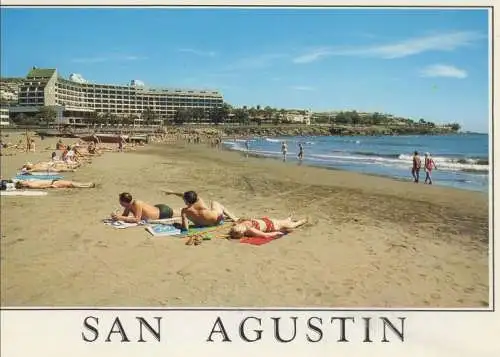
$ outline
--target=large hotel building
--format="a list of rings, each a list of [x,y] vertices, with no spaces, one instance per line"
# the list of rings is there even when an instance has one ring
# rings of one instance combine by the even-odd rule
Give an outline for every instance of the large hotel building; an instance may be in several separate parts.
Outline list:
[[[41,107],[46,106],[54,108],[57,114],[56,123],[77,124],[87,122],[92,115],[109,113],[117,117],[134,117],[136,123],[142,121],[141,117],[145,111],[151,111],[155,113],[155,118],[158,122],[174,117],[177,110],[185,108],[200,108],[206,111],[223,104],[222,94],[217,91],[209,90],[199,90],[152,88],[145,87],[136,81],[131,81],[130,85],[95,84],[61,78],[56,69],[44,69],[33,67],[19,88],[18,99],[18,105],[11,107],[9,112],[13,115],[37,113]]]

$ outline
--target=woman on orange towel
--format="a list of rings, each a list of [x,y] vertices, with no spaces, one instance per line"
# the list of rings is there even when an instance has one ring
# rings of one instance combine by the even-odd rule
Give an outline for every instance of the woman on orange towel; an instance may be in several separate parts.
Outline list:
[[[307,219],[297,220],[298,221],[293,220],[289,217],[281,220],[267,217],[263,217],[259,219],[240,219],[232,226],[229,233],[231,238],[237,239],[244,237],[257,237],[278,238],[298,227],[308,222]]]

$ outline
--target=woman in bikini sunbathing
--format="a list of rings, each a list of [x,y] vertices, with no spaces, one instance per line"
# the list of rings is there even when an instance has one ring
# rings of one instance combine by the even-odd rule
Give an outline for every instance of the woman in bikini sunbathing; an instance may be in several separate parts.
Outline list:
[[[289,217],[281,220],[267,217],[263,217],[259,219],[240,219],[232,226],[229,233],[231,238],[238,239],[245,236],[250,237],[261,237],[278,238],[298,227],[308,222],[307,219],[297,220],[298,221],[293,220]]]

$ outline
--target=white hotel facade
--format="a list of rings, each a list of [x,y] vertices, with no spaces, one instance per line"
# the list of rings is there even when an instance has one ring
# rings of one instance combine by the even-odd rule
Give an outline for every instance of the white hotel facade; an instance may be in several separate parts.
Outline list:
[[[157,122],[172,118],[179,109],[194,108],[200,108],[207,111],[223,104],[223,95],[217,91],[209,90],[193,90],[183,89],[149,88],[139,85],[135,85],[133,80],[130,85],[121,85],[82,83],[62,78],[55,69],[41,69],[33,67],[19,88],[18,105],[10,107],[10,111],[12,115],[36,113],[44,106],[53,107],[57,114],[56,123],[67,124],[79,123],[83,124],[96,113],[102,115],[109,113],[119,118],[134,117],[136,123],[142,121],[141,117],[145,111],[154,111]]]

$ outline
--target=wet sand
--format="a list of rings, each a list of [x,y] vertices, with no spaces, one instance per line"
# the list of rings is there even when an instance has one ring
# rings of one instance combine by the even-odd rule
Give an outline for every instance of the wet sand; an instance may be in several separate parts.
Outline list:
[[[488,256],[488,199],[486,194],[435,186],[428,186],[348,172],[309,167],[270,159],[246,158],[237,153],[210,149],[203,145],[170,144],[149,146],[133,153],[106,153],[75,173],[64,174],[65,178],[86,182],[93,181],[100,185],[94,189],[52,190],[46,197],[2,197],[1,277],[2,281],[1,302],[3,306],[108,306],[285,307],[445,307],[449,308],[486,307],[489,299]],[[184,239],[168,237],[152,238],[142,227],[119,230],[104,226],[100,221],[118,207],[118,193],[128,190],[136,197],[152,204],[165,203],[181,208],[182,202],[178,197],[161,195],[162,187],[180,191],[196,190],[203,198],[219,200],[239,216],[309,217],[312,222],[297,231],[263,246],[254,246],[218,238],[203,242],[200,246],[186,246]],[[26,158],[33,162],[50,157],[50,151],[2,157],[2,176],[11,178]],[[43,146],[56,141],[44,140]]]

